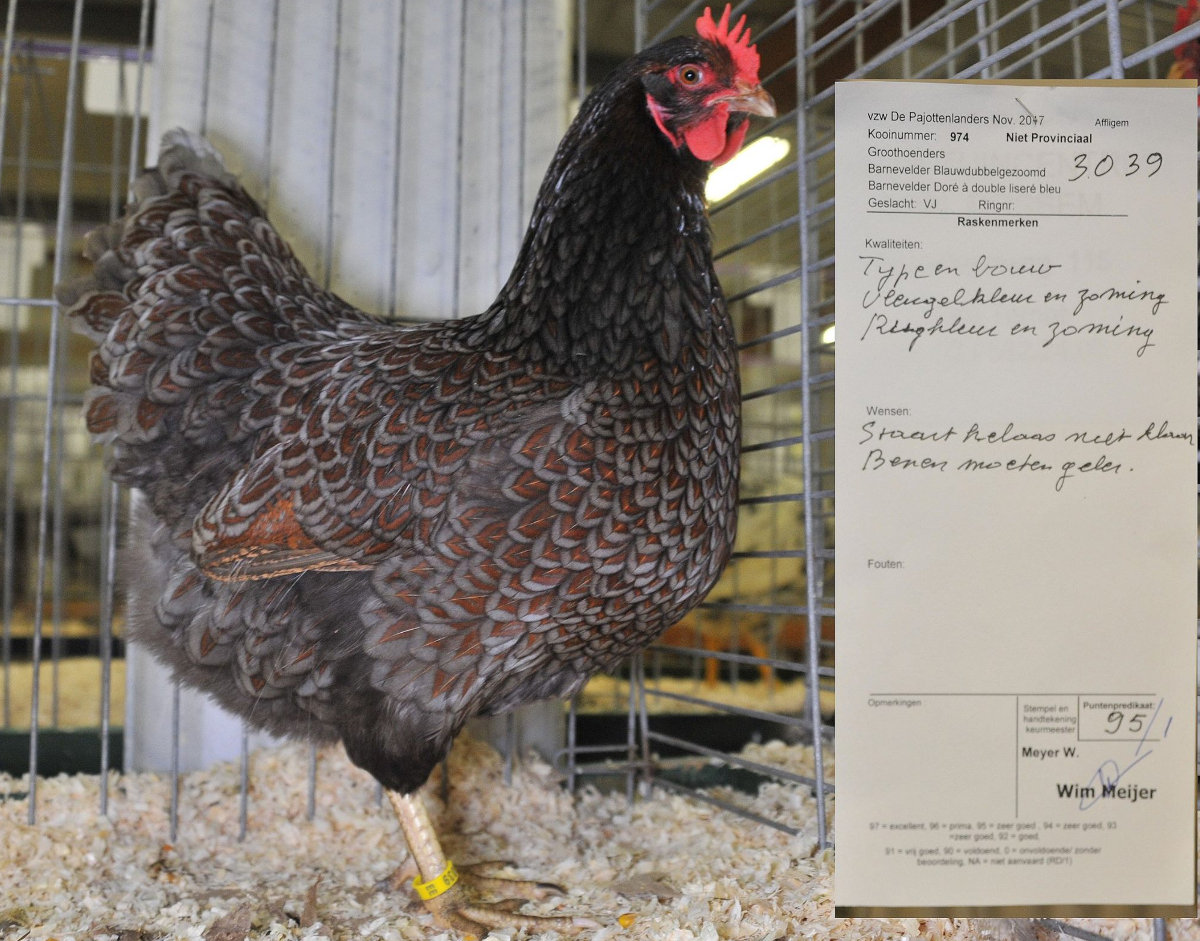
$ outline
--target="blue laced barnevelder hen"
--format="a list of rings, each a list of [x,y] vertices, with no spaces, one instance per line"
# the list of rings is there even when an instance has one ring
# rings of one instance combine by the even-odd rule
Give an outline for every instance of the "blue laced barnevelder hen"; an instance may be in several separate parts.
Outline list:
[[[518,915],[512,902],[484,903],[443,855],[416,794],[467,719],[578,690],[588,677],[643,647],[702,600],[728,560],[735,533],[740,427],[736,350],[730,319],[713,269],[704,188],[709,165],[727,160],[743,143],[749,114],[774,114],[743,20],[730,29],[728,7],[718,23],[706,9],[695,38],[671,38],[625,62],[587,98],[551,163],[511,276],[486,312],[459,320],[404,327],[369,316],[318,287],[206,142],[179,131],[166,135],[158,167],[138,178],[126,218],[89,236],[90,275],[58,293],[78,327],[99,345],[92,357],[88,428],[112,447],[112,474],[144,495],[135,523],[130,612],[132,638],[153,648],[181,677],[260,728],[343,744],[349,757],[387,788],[419,868],[418,889],[441,924],[468,933],[499,925],[568,927],[571,921]],[[547,887],[474,875],[485,892],[533,898]]]

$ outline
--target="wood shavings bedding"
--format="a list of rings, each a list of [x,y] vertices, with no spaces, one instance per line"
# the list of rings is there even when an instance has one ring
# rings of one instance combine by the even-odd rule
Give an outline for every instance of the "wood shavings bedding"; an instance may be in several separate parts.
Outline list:
[[[178,840],[167,845],[169,783],[153,774],[111,775],[109,818],[97,814],[99,780],[94,776],[61,777],[38,782],[38,824],[27,825],[27,780],[0,777],[0,937],[17,941],[90,941],[358,939],[451,941],[452,935],[437,930],[407,888],[390,890],[379,887],[406,855],[397,825],[386,806],[377,805],[375,784],[334,748],[319,755],[315,819],[306,820],[308,748],[296,744],[253,754],[248,837],[238,842],[238,768],[228,764],[182,778]],[[628,806],[623,796],[586,789],[574,797],[565,792],[550,767],[534,759],[516,767],[512,787],[503,785],[500,756],[484,744],[462,737],[451,754],[449,800],[442,805],[437,779],[427,790],[449,854],[459,862],[515,857],[521,877],[556,881],[569,889],[565,898],[529,906],[526,911],[587,914],[603,926],[580,936],[600,941],[691,941],[801,939],[968,939],[991,934],[983,924],[951,919],[833,919],[831,853],[816,853],[814,802],[804,789],[768,784],[748,807],[800,829],[795,837],[681,796],[658,794]],[[1151,922],[1083,920],[1073,923],[1121,941],[1151,941]],[[805,748],[768,742],[754,756],[799,770],[812,767]],[[1200,939],[1195,923],[1176,921],[1170,927],[1172,939]],[[511,932],[495,932],[494,939],[514,939]]]

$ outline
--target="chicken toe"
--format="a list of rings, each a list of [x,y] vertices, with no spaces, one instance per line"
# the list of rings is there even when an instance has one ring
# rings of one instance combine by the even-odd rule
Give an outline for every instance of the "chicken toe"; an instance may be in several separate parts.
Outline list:
[[[565,895],[565,889],[557,884],[516,879],[498,874],[499,871],[512,866],[511,862],[501,860],[476,862],[459,867],[460,874],[474,890],[500,899],[540,901],[551,897]]]
[[[465,937],[483,938],[492,928],[512,927],[532,932],[552,930],[568,933],[599,926],[591,919],[568,916],[546,916],[523,914],[518,910],[524,903],[563,894],[562,888],[554,884],[501,877],[493,874],[506,863],[493,861],[464,866],[461,874],[444,855],[420,796],[389,791],[388,796],[397,816],[420,875],[412,882],[424,904],[441,927],[459,932]]]
[[[567,934],[573,934],[587,928],[598,928],[599,923],[583,917],[534,915],[521,913],[519,909],[530,896],[492,900],[479,897],[470,877],[462,877],[455,886],[434,899],[423,901],[441,927],[459,932],[465,937],[484,938],[492,929],[514,928],[534,933],[552,930]],[[511,885],[504,891],[513,891],[512,886],[517,880],[504,880]],[[538,883],[525,883],[535,889]]]

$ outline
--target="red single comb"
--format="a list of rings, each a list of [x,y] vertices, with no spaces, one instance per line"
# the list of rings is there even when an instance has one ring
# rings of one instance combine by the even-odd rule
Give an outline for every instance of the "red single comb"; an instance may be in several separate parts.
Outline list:
[[[1188,4],[1177,8],[1174,31],[1179,31],[1192,23],[1200,12],[1200,5],[1198,5],[1197,0],[1189,0]]]
[[[703,15],[696,20],[696,28],[700,37],[716,44],[722,45],[727,49],[731,56],[739,77],[748,82],[757,83],[760,60],[755,46],[749,43],[750,33],[747,28],[743,34],[746,18],[744,14],[731,31],[728,25],[731,12],[731,5],[727,4],[719,22],[714,21],[710,8],[706,7]]]

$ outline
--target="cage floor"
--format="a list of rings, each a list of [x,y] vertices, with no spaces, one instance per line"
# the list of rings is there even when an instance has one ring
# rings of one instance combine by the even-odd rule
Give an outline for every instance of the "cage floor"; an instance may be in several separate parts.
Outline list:
[[[178,839],[168,845],[168,782],[157,774],[113,775],[109,818],[98,816],[96,776],[67,776],[39,781],[37,825],[26,824],[28,781],[0,776],[0,936],[25,941],[109,941],[275,939],[446,939],[406,890],[386,891],[378,887],[404,856],[397,825],[388,810],[377,805],[375,785],[336,749],[320,754],[315,819],[306,820],[308,750],[296,745],[254,753],[248,837],[238,842],[238,768],[232,764],[183,776]],[[555,881],[569,888],[565,898],[528,907],[532,911],[589,915],[603,926],[583,936],[601,941],[834,938],[845,939],[975,939],[993,932],[985,923],[945,919],[834,919],[831,896],[832,854],[815,852],[813,801],[805,789],[769,784],[750,800],[751,809],[800,829],[794,837],[686,798],[658,795],[628,806],[623,796],[586,789],[574,798],[565,793],[549,767],[533,760],[516,768],[512,786],[503,786],[500,757],[486,745],[461,739],[450,761],[449,801],[440,802],[436,780],[429,800],[449,854],[460,862],[517,856],[520,876]],[[1114,939],[1151,939],[1149,921],[1082,920],[1071,923]],[[812,762],[806,749],[775,743],[762,744],[758,757],[800,769]],[[1191,921],[1170,922],[1170,938],[1200,939],[1200,927]],[[636,917],[626,928],[617,920],[628,913]]]

